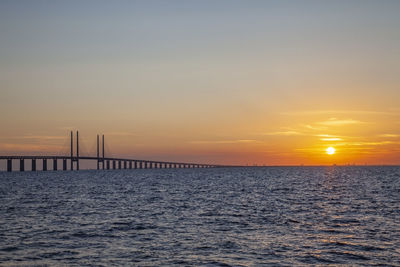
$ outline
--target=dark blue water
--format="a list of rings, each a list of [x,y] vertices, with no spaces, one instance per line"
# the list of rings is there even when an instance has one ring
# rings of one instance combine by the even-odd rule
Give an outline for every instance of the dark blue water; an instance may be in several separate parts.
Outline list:
[[[0,265],[63,265],[74,266],[93,265],[97,266],[124,265],[150,266],[171,265],[201,266],[300,265],[370,265],[400,266],[400,167],[269,167],[265,168],[151,170],[90,171],[70,172],[0,173]]]

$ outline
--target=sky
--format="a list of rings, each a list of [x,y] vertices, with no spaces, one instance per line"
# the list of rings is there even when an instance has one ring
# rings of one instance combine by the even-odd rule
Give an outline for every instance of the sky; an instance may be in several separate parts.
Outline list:
[[[291,165],[360,164],[400,164],[400,1],[350,1],[182,1],[1,1],[0,9],[0,155],[68,154],[69,132],[80,130],[82,154],[95,154],[96,134],[105,134],[107,155],[131,158],[225,164]],[[336,154],[328,155],[325,150],[330,146],[336,149]]]

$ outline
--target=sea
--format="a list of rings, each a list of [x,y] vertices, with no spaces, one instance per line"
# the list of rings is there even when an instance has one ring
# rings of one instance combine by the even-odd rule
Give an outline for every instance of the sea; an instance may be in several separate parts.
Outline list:
[[[200,169],[158,169],[102,171],[92,170],[0,173],[0,266],[331,266],[400,266],[400,166],[331,166],[327,167],[255,167]]]

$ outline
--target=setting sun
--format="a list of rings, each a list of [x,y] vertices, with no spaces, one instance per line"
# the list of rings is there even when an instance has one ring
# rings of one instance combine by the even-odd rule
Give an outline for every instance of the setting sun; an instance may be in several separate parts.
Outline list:
[[[330,147],[329,146],[326,150],[326,153],[330,155],[334,154],[336,150],[334,149],[336,148]]]

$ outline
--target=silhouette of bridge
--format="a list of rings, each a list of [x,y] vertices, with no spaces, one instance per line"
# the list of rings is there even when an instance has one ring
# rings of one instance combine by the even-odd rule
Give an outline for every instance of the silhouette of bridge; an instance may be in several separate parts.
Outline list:
[[[227,167],[229,166],[223,165],[205,164],[181,162],[154,161],[150,160],[132,159],[121,158],[105,157],[104,146],[105,144],[104,139],[104,135],[102,135],[102,153],[100,156],[100,139],[98,134],[97,137],[97,157],[85,156],[79,156],[79,131],[76,132],[76,156],[74,153],[73,133],[71,130],[70,141],[70,155],[62,156],[18,156],[0,156],[0,160],[7,160],[7,171],[9,172],[13,171],[13,161],[19,161],[19,171],[25,171],[25,160],[31,160],[31,171],[37,171],[37,161],[42,161],[42,171],[48,171],[48,162],[49,160],[53,162],[52,170],[59,170],[58,163],[60,160],[62,163],[62,169],[59,169],[67,172],[68,168],[68,164],[70,166],[69,170],[79,170],[79,166],[80,160],[92,160],[97,161],[97,170],[134,169],[150,169],[179,168],[206,168]]]

